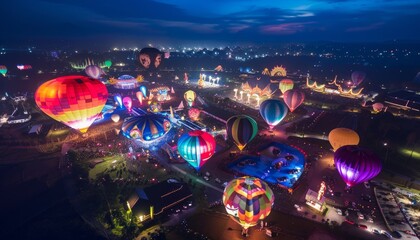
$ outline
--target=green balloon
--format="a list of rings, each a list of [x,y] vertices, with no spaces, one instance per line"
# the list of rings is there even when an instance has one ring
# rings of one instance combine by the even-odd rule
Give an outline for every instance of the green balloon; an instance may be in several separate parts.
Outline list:
[[[106,60],[104,63],[104,65],[108,68],[110,68],[112,65],[112,61],[110,60]]]

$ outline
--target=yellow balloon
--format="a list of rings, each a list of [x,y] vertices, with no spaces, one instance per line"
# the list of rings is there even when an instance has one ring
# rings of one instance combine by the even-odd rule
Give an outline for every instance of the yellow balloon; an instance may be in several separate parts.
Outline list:
[[[335,128],[329,133],[328,138],[329,141],[335,152],[338,148],[339,148],[346,145],[358,145],[360,138],[358,134],[354,131],[350,129],[346,128]]]

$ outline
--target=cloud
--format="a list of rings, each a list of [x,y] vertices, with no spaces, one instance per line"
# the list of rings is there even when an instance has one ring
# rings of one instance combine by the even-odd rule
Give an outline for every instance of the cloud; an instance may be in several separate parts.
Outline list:
[[[262,33],[270,34],[287,35],[296,34],[294,33],[300,32],[304,30],[306,25],[315,23],[313,22],[291,22],[289,23],[285,23],[273,25],[269,25],[263,26],[260,29]]]
[[[353,27],[346,29],[346,32],[356,32],[367,31],[377,29],[385,24],[383,23],[385,22],[377,22],[379,23],[374,23],[366,26],[354,27]]]

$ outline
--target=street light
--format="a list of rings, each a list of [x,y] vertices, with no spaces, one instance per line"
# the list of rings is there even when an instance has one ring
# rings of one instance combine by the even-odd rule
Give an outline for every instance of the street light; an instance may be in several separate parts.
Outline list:
[[[389,149],[388,144],[387,142],[384,142],[383,145],[386,149],[385,162],[386,165],[387,163],[388,153]]]

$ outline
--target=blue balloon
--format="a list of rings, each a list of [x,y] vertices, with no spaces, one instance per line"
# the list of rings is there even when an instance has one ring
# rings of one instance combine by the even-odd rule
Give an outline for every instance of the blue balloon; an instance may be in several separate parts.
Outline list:
[[[115,95],[114,97],[114,101],[117,103],[120,108],[124,107],[123,106],[122,101],[122,97],[119,95]]]
[[[275,99],[269,99],[267,100],[266,100],[260,104],[260,114],[265,121],[269,126],[270,130],[271,130],[277,125],[284,119],[288,112],[288,108],[287,107],[282,101]]]
[[[140,90],[142,93],[144,98],[147,98],[148,97],[147,90],[146,86],[142,85],[140,86]]]

